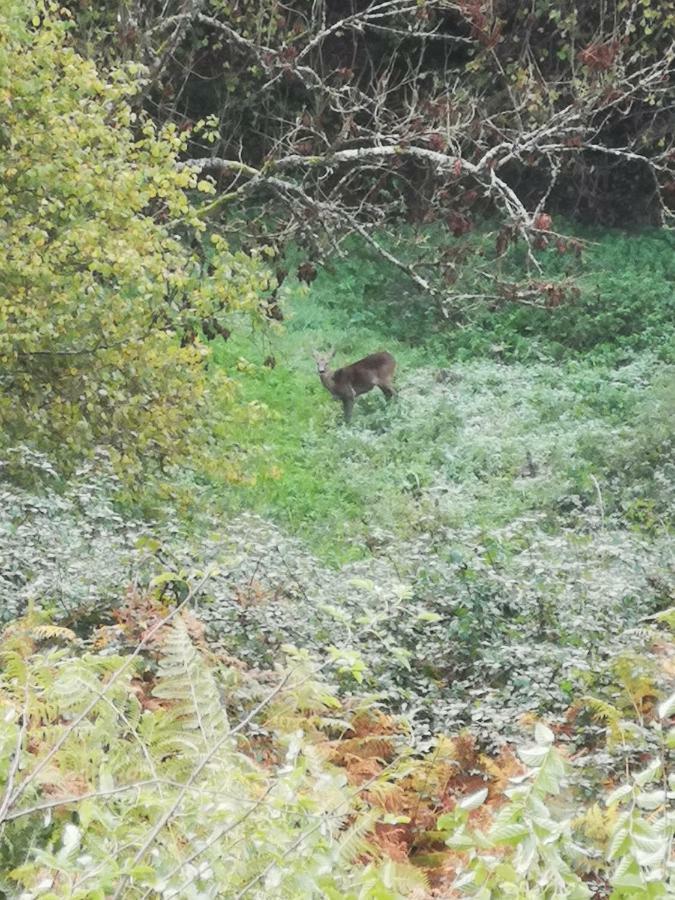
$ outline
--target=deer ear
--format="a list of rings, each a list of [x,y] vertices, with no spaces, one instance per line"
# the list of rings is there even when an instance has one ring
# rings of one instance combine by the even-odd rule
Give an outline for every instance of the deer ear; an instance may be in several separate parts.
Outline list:
[[[336,351],[335,348],[333,348],[328,352],[327,357],[328,359],[332,359],[334,356]]]

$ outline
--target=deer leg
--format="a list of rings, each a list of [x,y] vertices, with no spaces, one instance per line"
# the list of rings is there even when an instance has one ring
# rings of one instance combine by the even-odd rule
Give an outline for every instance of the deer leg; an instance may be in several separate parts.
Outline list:
[[[354,402],[354,397],[342,398],[344,414],[344,420],[346,424],[349,424],[351,420]]]
[[[395,396],[396,392],[391,387],[383,385],[379,385],[379,386],[387,401],[388,402]]]

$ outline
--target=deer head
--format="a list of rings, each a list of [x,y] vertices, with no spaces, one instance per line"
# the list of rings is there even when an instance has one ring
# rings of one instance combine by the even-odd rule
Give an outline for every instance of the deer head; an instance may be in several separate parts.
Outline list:
[[[312,351],[312,355],[315,360],[317,368],[317,371],[320,375],[326,373],[328,369],[328,365],[335,354],[335,350],[334,348],[324,354],[316,351]]]

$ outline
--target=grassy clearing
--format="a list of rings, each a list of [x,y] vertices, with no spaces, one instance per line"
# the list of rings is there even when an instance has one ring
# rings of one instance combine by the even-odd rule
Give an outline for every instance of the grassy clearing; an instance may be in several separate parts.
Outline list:
[[[254,663],[271,660],[287,640],[319,650],[331,644],[356,647],[367,661],[367,686],[432,730],[470,725],[484,736],[507,733],[524,709],[561,711],[591,684],[612,684],[614,663],[648,647],[641,628],[645,617],[671,603],[675,571],[671,533],[675,506],[675,377],[668,353],[674,329],[666,321],[672,273],[660,238],[646,236],[632,244],[623,236],[600,246],[583,277],[600,279],[599,294],[582,294],[575,310],[501,310],[486,322],[481,313],[425,340],[394,309],[406,297],[372,291],[387,276],[369,260],[353,256],[320,275],[309,292],[292,283],[285,284],[286,327],[274,335],[240,335],[214,349],[217,370],[239,378],[246,416],[223,414],[218,426],[214,467],[189,484],[214,503],[224,524],[219,542],[243,567],[214,593],[213,627],[230,649]],[[310,350],[336,346],[338,366],[378,349],[389,349],[397,357],[399,398],[389,406],[377,392],[359,399],[351,426],[342,424],[341,408],[318,382]],[[247,627],[242,630],[235,592],[255,582],[263,599],[246,612]],[[235,485],[219,481],[217,459],[241,458],[244,477]],[[607,331],[628,310],[632,319],[622,332]],[[624,282],[629,286],[614,304],[607,299]],[[269,354],[276,360],[274,369],[263,364]]]
[[[596,506],[598,513],[660,528],[669,519],[671,499],[664,467],[673,435],[667,412],[675,400],[673,370],[663,358],[671,336],[661,320],[670,273],[660,238],[642,238],[635,249],[622,237],[616,246],[601,246],[589,267],[595,271],[621,252],[626,257],[625,269],[607,268],[600,292],[608,295],[623,280],[631,283],[630,297],[620,302],[631,307],[647,266],[653,267],[644,302],[645,317],[661,321],[661,343],[610,360],[604,343],[584,355],[568,347],[565,359],[557,360],[562,338],[575,344],[568,317],[576,315],[588,333],[604,326],[580,311],[525,312],[520,308],[494,315],[493,337],[508,325],[513,339],[516,317],[549,317],[539,331],[539,360],[505,362],[503,348],[464,360],[467,348],[486,341],[482,317],[458,331],[465,348],[443,349],[437,335],[423,343],[375,301],[369,302],[368,274],[386,277],[366,259],[365,274],[352,257],[320,275],[310,292],[292,284],[286,291],[287,323],[276,336],[242,335],[216,347],[214,359],[229,375],[245,368],[239,392],[249,411],[243,418],[225,417],[219,424],[220,453],[244,453],[245,482],[222,491],[222,501],[231,513],[251,509],[304,538],[319,556],[336,564],[368,556],[387,534],[404,540],[438,525],[494,528],[535,509],[545,513],[553,530],[573,519],[575,510]],[[386,347],[398,358],[399,399],[388,407],[377,391],[358,400],[352,426],[342,424],[340,407],[319,383],[310,354],[313,348],[336,346],[337,365]],[[262,364],[270,353],[276,358],[274,369]],[[355,294],[351,301],[344,295],[348,285]],[[451,333],[449,344],[461,340]]]
[[[169,557],[185,572],[215,562],[221,573],[210,581],[211,601],[199,613],[225,649],[256,666],[275,664],[288,641],[323,654],[328,646],[354,648],[365,660],[362,685],[343,675],[345,689],[375,691],[387,707],[408,711],[419,734],[469,725],[486,741],[512,733],[523,710],[558,713],[589,689],[633,708],[635,695],[617,685],[617,673],[647,670],[655,694],[663,676],[650,650],[645,618],[672,603],[675,587],[672,527],[675,505],[675,377],[663,351],[669,332],[662,320],[663,343],[608,353],[604,343],[580,355],[568,342],[574,337],[560,328],[554,345],[542,330],[532,341],[539,354],[526,360],[501,348],[466,354],[488,340],[480,319],[423,342],[385,306],[376,314],[365,293],[378,272],[350,257],[331,273],[322,273],[309,292],[289,280],[284,286],[287,321],[274,335],[234,329],[231,340],[214,345],[213,379],[225,373],[237,381],[240,402],[213,411],[217,429],[195,471],[176,473],[171,494],[188,500],[175,517],[167,501],[156,533],[162,567]],[[37,516],[28,496],[5,532],[3,551],[23,574],[22,598],[54,597],[58,608],[72,598],[89,598],[95,610],[111,601],[104,588],[157,563],[132,548],[139,529],[110,519],[106,496],[83,504],[94,516],[84,531],[78,520],[82,497],[94,496],[88,483],[64,505],[55,501]],[[338,365],[384,347],[397,357],[399,398],[389,405],[375,392],[358,400],[352,426],[342,424],[340,407],[319,383],[310,350],[335,345]],[[33,522],[31,534],[54,533],[61,541],[47,580],[36,576],[39,561],[26,551],[25,520]],[[645,295],[664,297],[668,282],[662,268]],[[660,316],[655,302],[646,318]],[[85,576],[97,572],[98,588]],[[596,326],[589,316],[584,333]],[[632,304],[640,289],[632,284]],[[449,349],[461,337],[463,348]]]
[[[242,356],[253,362],[241,384],[241,399],[248,404],[251,414],[242,420],[231,417],[221,423],[220,432],[224,446],[234,453],[237,447],[247,447],[243,470],[252,477],[251,482],[225,489],[226,502],[234,510],[251,509],[275,519],[291,531],[305,537],[320,554],[337,562],[363,555],[364,547],[359,545],[374,514],[380,524],[388,514],[399,519],[410,517],[410,502],[404,491],[407,468],[405,450],[394,451],[391,427],[401,420],[408,393],[404,382],[405,372],[425,361],[425,355],[390,340],[387,345],[397,357],[402,374],[400,403],[387,409],[383,398],[374,394],[360,400],[352,428],[341,423],[341,408],[322,387],[316,374],[310,349],[333,342],[339,344],[341,360],[348,354],[356,358],[382,345],[382,338],[371,331],[349,338],[332,323],[330,315],[309,309],[310,299],[296,301],[296,313],[286,332],[275,340],[271,349],[278,363],[273,370],[260,364],[271,348],[246,341],[231,341],[216,350],[215,359],[231,373]],[[387,511],[371,509],[382,489],[387,493]]]

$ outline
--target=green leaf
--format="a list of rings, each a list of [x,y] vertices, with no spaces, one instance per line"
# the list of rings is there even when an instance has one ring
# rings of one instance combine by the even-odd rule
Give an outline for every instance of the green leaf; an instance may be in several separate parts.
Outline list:
[[[470,812],[480,807],[485,801],[488,795],[488,789],[484,788],[470,795],[465,797],[457,804],[458,808],[467,812]]]
[[[661,761],[658,759],[653,759],[645,769],[633,776],[634,781],[639,787],[643,787],[647,784],[655,780],[659,776],[661,769]]]
[[[608,859],[613,859],[621,854],[629,843],[629,834],[627,829],[622,828],[617,830],[613,836],[607,852]]]
[[[467,817],[465,813],[462,815],[456,806],[451,812],[445,813],[438,818],[437,823],[437,829],[444,832],[453,829],[458,828],[465,822]]]
[[[504,844],[516,844],[523,838],[530,834],[530,830],[525,824],[514,822],[502,824],[489,830],[488,835],[493,844],[497,845]]]
[[[657,790],[649,792],[642,792],[637,795],[636,800],[637,805],[642,809],[649,810],[654,810],[664,804],[666,799],[666,795],[664,790]]]
[[[152,578],[149,586],[156,587],[160,587],[173,582],[177,580],[177,576],[175,572],[166,571]]]
[[[629,872],[619,876],[615,874],[612,878],[612,886],[615,888],[643,888],[645,884],[644,880],[638,872],[635,871]]]
[[[606,797],[605,802],[608,807],[620,802],[632,793],[632,786],[628,784],[624,784],[619,786],[615,789]]]
[[[80,844],[82,833],[79,827],[72,823],[68,822],[64,826],[61,837],[62,845],[62,852],[66,855],[68,855],[75,851]]]
[[[462,831],[454,834],[447,838],[445,842],[448,847],[457,850],[468,850],[474,848],[474,841],[471,835]]]
[[[139,864],[131,868],[129,872],[130,878],[137,882],[150,883],[154,883],[157,879],[157,872],[152,866]]]
[[[547,748],[554,743],[555,737],[553,733],[544,723],[538,722],[535,726],[535,740],[538,745]]]
[[[675,692],[674,692],[658,706],[657,713],[659,718],[663,720],[671,717],[675,712]]]
[[[534,768],[540,767],[546,759],[549,752],[548,746],[538,746],[526,747],[522,747],[518,749],[518,754],[523,762],[527,765]]]
[[[417,616],[417,620],[425,622],[434,623],[442,620],[442,616],[435,612],[426,610],[420,611]]]
[[[156,553],[162,546],[160,541],[149,536],[140,536],[136,542],[136,549],[145,549],[152,553]]]

